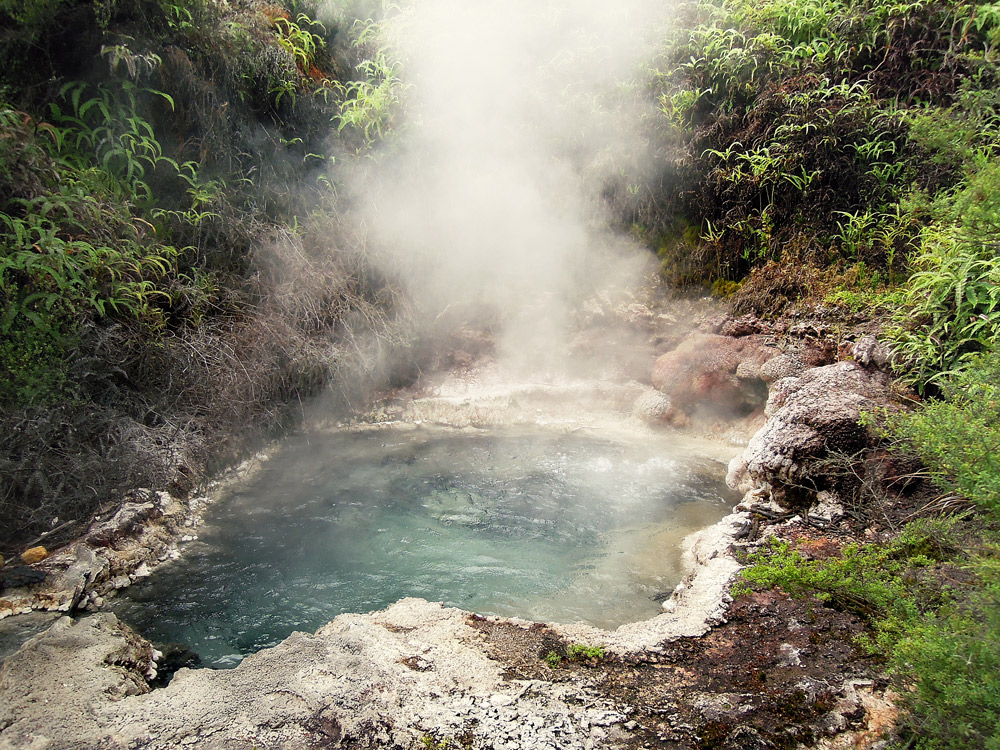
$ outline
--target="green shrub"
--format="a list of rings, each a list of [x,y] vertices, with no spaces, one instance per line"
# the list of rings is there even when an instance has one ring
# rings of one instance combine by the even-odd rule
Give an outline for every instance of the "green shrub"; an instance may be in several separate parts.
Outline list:
[[[0,336],[0,407],[8,405],[31,406],[43,403],[54,403],[67,396],[67,359],[72,348],[72,342],[64,336],[46,331],[31,325],[18,325],[8,330],[4,336]]]
[[[394,129],[403,93],[407,86],[401,79],[402,64],[392,49],[384,44],[382,37],[382,27],[379,22],[372,20],[355,22],[353,31],[355,47],[365,55],[356,67],[357,79],[335,84],[341,100],[340,109],[334,119],[339,132],[351,134],[360,142],[359,148],[370,148]]]
[[[712,283],[712,294],[721,298],[728,298],[738,291],[741,283],[719,278]]]
[[[866,263],[889,283],[900,283],[913,249],[922,244],[922,270],[936,273],[939,238],[920,231],[926,221],[950,234],[950,221],[911,211],[911,196],[917,195],[936,206],[956,198],[949,191],[993,159],[1000,126],[1000,76],[992,58],[1000,36],[1000,15],[993,4],[964,1],[955,3],[827,0],[699,0],[685,4],[656,61],[652,82],[665,122],[662,152],[683,185],[670,197],[659,199],[703,228],[701,256],[713,266],[673,280],[738,279],[768,262],[829,264],[833,260]],[[922,351],[914,344],[913,357],[929,364],[917,376],[929,378],[935,351]],[[654,220],[646,223],[658,235],[668,231]],[[964,343],[957,354],[977,349]]]
[[[945,488],[962,496],[995,513],[1000,513],[1000,374],[1000,352],[994,351],[969,359],[965,370],[942,381],[943,399],[927,401],[914,412],[894,417],[890,423],[892,432],[917,452],[936,481]]]
[[[579,662],[594,662],[602,660],[606,655],[606,650],[604,646],[588,646],[584,644],[574,643],[568,645],[564,656],[554,650],[550,650],[542,659],[553,669],[559,667],[564,661]]]
[[[827,605],[863,616],[873,628],[874,637],[862,636],[857,645],[889,660],[890,670],[901,681],[903,702],[911,711],[900,719],[910,746],[928,750],[939,748],[1000,747],[1000,652],[995,645],[1000,642],[1000,548],[994,547],[964,563],[956,530],[960,520],[920,520],[906,526],[897,540],[887,545],[846,545],[840,557],[809,561],[783,541],[751,556],[751,566],[742,573],[745,583],[734,588],[734,595],[746,592],[750,586],[780,587],[795,597],[814,596]],[[962,571],[954,585],[942,588],[942,573],[933,566],[951,561],[951,574]]]
[[[855,612],[869,621],[875,636],[862,639],[862,646],[889,659],[889,668],[899,682],[902,703],[910,710],[899,721],[908,747],[930,750],[975,747],[1000,748],[1000,552],[1000,547],[989,541],[1000,515],[1000,462],[995,455],[1000,444],[1000,353],[988,352],[971,357],[964,369],[941,380],[942,399],[926,401],[913,411],[889,418],[888,433],[919,454],[933,479],[955,498],[965,498],[982,508],[979,514],[911,521],[891,543],[845,546],[840,557],[811,561],[785,543],[776,543],[752,556],[736,594],[753,586],[780,586],[794,596],[815,596],[828,605]]]
[[[606,654],[604,646],[587,646],[583,644],[574,643],[567,646],[567,657],[571,660],[599,660],[604,658]]]
[[[742,572],[743,583],[733,589],[734,596],[745,593],[752,587],[770,588],[777,586],[796,598],[813,596],[825,605],[862,616],[876,631],[876,641],[863,640],[861,644],[873,652],[884,651],[900,634],[903,628],[919,615],[919,606],[904,578],[904,572],[931,565],[930,559],[921,554],[907,556],[905,546],[845,544],[840,556],[821,560],[808,559],[786,541],[771,541],[766,549],[752,554],[749,560],[750,566]]]
[[[53,17],[61,7],[68,4],[70,0],[0,0],[0,20],[5,17],[18,26],[21,34],[27,34],[29,39],[33,40],[41,32],[44,25],[51,22]]]
[[[899,312],[899,324],[890,334],[902,363],[900,373],[902,379],[922,389],[929,384],[938,385],[953,373],[968,368],[978,353],[992,346],[1000,332],[1000,221],[1000,163],[992,163],[975,172],[960,189],[939,199],[934,207],[935,220],[923,229],[919,249],[913,261],[916,271],[909,281],[906,304]]]
[[[1000,597],[1000,549],[992,547],[987,555],[979,557],[970,569],[977,577],[977,587],[965,600],[946,603],[940,610],[929,614],[910,629],[895,647],[893,654],[894,669],[914,690],[903,692],[903,700],[913,713],[903,720],[911,739],[910,746],[924,750],[964,750],[969,747],[1000,749]]]

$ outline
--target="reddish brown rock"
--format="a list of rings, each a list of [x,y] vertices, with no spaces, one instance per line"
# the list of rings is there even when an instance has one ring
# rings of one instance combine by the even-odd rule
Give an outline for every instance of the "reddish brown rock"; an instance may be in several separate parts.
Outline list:
[[[652,372],[652,382],[655,388],[667,396],[676,408],[684,409],[700,404],[709,404],[721,410],[738,411],[752,409],[762,402],[762,391],[752,385],[760,378],[760,367],[779,352],[765,344],[761,337],[751,336],[736,338],[721,335],[696,333],[685,339],[677,348],[657,359]]]

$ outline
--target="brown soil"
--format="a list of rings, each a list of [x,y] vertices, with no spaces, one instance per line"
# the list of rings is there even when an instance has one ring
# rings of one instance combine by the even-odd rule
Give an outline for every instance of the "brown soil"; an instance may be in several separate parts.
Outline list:
[[[589,696],[611,700],[630,720],[626,727],[633,733],[626,746],[636,748],[720,748],[869,747],[890,732],[894,713],[882,664],[855,644],[867,627],[858,616],[831,608],[814,599],[797,600],[777,590],[740,595],[729,608],[726,621],[701,637],[664,642],[656,648],[623,657],[611,653],[600,659],[576,660],[567,656],[567,642],[544,624],[524,626],[471,615],[469,622],[486,640],[490,656],[506,665],[508,678],[571,682]],[[794,541],[805,555],[820,558],[838,554],[844,542],[877,532],[848,518],[834,529],[821,530],[803,523],[784,524],[781,528],[761,529]],[[911,510],[912,499],[880,514],[888,526]],[[558,666],[550,666],[545,657],[560,656]]]
[[[528,630],[509,624],[475,619],[475,625],[488,640],[497,659],[506,663],[510,678],[575,682],[590,693],[614,701],[629,717],[634,736],[629,746],[637,748],[792,748],[865,725],[866,711],[848,686],[853,679],[877,689],[886,687],[877,665],[858,651],[852,642],[864,629],[857,617],[827,609],[813,602],[792,600],[778,591],[747,595],[733,604],[728,621],[702,637],[663,643],[660,650],[624,658],[612,656],[580,662],[564,659],[558,667],[549,667],[543,658],[551,652],[565,653],[565,644],[545,626],[537,625]]]

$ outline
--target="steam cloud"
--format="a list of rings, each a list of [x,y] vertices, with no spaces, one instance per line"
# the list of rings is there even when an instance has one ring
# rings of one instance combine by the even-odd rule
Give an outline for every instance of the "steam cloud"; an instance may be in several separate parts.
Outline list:
[[[413,0],[388,23],[389,42],[403,62],[407,89],[404,137],[396,153],[380,161],[374,179],[368,174],[369,199],[362,211],[371,243],[394,272],[401,275],[428,321],[494,323],[505,355],[542,368],[556,368],[571,328],[573,309],[597,292],[630,287],[650,261],[649,254],[607,231],[598,197],[603,182],[636,170],[642,161],[643,143],[633,125],[640,121],[642,96],[620,83],[634,77],[638,63],[650,55],[642,35],[655,27],[666,6],[646,0],[569,0],[552,4],[527,0]]]

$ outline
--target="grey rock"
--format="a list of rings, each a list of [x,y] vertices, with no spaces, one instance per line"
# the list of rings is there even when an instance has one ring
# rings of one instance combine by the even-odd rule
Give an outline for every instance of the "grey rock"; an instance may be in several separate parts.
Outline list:
[[[151,691],[147,683],[155,669],[153,648],[110,614],[98,613],[75,622],[65,617],[20,648],[0,672],[0,750],[27,747],[42,737],[50,748],[140,747],[157,750],[191,745],[201,748],[264,747],[286,748],[335,747],[349,739],[351,746],[414,747],[430,726],[440,738],[474,732],[477,746],[525,748],[553,746],[566,750],[614,746],[603,741],[626,718],[605,700],[575,692],[566,684],[536,682],[519,684],[505,678],[502,665],[490,658],[464,612],[407,598],[384,611],[368,615],[342,615],[313,634],[295,633],[278,646],[251,655],[233,670],[180,669],[166,687]],[[426,657],[436,669],[417,672],[402,662],[412,651],[413,637],[428,645]],[[555,727],[565,727],[557,741]]]
[[[17,651],[26,640],[51,626],[61,615],[47,612],[31,612],[0,620],[0,664],[9,656]]]
[[[87,543],[96,546],[108,546],[119,539],[135,534],[145,526],[149,520],[162,512],[160,503],[148,502],[125,502],[111,518],[105,521],[94,522],[83,537]]]
[[[875,336],[869,335],[863,337],[856,342],[850,350],[854,360],[864,367],[869,367],[886,370],[890,368],[894,360],[893,352],[887,345],[877,340]]]
[[[97,584],[107,579],[110,569],[110,564],[108,559],[80,542],[75,547],[75,561],[64,570],[53,577],[53,586],[56,590],[70,592],[70,604],[69,609],[76,607],[84,596],[88,592]]]
[[[791,353],[781,353],[762,365],[759,370],[761,379],[768,383],[773,383],[784,378],[799,375],[806,370],[807,366],[799,356]]]
[[[891,404],[889,376],[878,371],[869,371],[852,362],[840,362],[835,364],[808,370],[798,377],[783,378],[772,385],[765,409],[768,421],[750,440],[740,460],[731,464],[727,479],[732,487],[746,491],[750,488],[768,488],[773,498],[786,505],[794,505],[812,497],[829,482],[821,462],[835,452],[854,454],[869,445],[868,431],[859,423],[861,411]]]
[[[633,404],[632,413],[644,423],[652,425],[663,424],[669,422],[675,412],[669,398],[663,394],[653,390],[649,390],[640,395]]]

